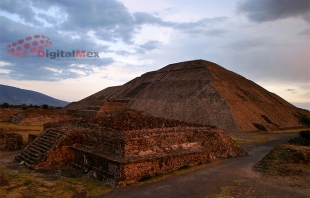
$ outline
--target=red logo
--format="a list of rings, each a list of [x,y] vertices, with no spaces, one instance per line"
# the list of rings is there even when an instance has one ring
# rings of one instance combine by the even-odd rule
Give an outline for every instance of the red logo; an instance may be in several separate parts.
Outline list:
[[[28,36],[24,39],[22,39],[18,40],[18,41],[6,46],[7,53],[13,55],[11,56],[15,56],[19,57],[22,56],[26,56],[30,53],[34,54],[35,53],[42,50],[46,47],[48,47],[52,44],[51,40],[47,37],[43,35],[35,35],[32,37],[33,36]]]

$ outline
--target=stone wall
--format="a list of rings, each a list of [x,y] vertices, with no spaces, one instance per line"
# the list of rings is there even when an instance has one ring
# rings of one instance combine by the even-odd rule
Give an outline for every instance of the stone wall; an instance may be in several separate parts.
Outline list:
[[[39,134],[28,134],[28,144],[29,144],[34,141],[38,136],[39,138]]]
[[[84,137],[80,144],[75,145],[71,147],[73,152],[73,163],[75,167],[84,171],[94,178],[114,187],[119,187],[131,183],[138,182],[141,178],[158,174],[162,174],[176,170],[186,165],[191,166],[216,160],[245,155],[247,153],[233,141],[225,131],[218,129],[212,129],[208,127],[176,127],[174,128],[166,128],[148,129],[125,131],[105,131],[89,133]]]
[[[22,135],[13,133],[5,133],[1,131],[0,132],[0,151],[11,151],[20,150],[22,145],[23,145],[23,140]]]

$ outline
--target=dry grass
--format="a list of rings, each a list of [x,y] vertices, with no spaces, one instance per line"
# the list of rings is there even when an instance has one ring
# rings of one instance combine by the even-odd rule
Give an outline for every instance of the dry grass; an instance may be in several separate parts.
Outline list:
[[[306,128],[308,127],[305,128],[293,129],[282,130],[269,132],[272,133],[297,133],[303,130],[310,130],[310,128]]]
[[[64,198],[69,198],[78,193],[83,193],[89,196],[97,196],[102,195],[110,191],[111,189],[110,187],[104,186],[92,179],[82,178],[62,178],[55,181],[48,181],[43,178],[38,178],[32,173],[14,173],[9,169],[0,165],[0,174],[1,178],[0,187],[0,197],[38,197],[47,198],[45,197],[57,198],[61,197]]]
[[[244,138],[236,137],[235,135],[231,135],[230,133],[230,136],[235,142],[239,144],[250,143],[254,143],[265,142],[270,141],[275,139],[275,138],[264,136],[251,136],[248,138]]]
[[[43,128],[43,126],[42,125],[36,126],[37,125],[32,126],[28,125],[18,125],[14,123],[10,122],[0,122],[0,128],[1,128],[5,131],[3,132],[8,132],[12,133],[21,134],[23,138],[24,143],[27,143],[28,141],[28,134],[38,134],[42,132]]]

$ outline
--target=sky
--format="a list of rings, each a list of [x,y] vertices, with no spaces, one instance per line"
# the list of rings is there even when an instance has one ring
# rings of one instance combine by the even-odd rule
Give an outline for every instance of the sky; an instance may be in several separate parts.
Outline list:
[[[71,102],[80,100],[107,87],[121,85],[138,76],[149,71],[157,70],[169,64],[184,61],[202,59],[216,63],[253,81],[268,90],[278,95],[298,107],[310,109],[310,0],[197,0],[193,1],[183,0],[159,0],[155,1],[135,0],[71,0],[0,0],[0,84],[8,85],[40,92],[53,97]],[[73,51],[81,53],[83,49],[89,56],[78,58],[72,57]],[[58,51],[60,57],[54,57]]]

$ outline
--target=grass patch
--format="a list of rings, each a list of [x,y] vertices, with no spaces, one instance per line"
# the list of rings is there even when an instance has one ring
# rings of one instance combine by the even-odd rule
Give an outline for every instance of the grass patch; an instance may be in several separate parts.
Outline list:
[[[3,128],[4,130],[4,132],[20,134],[23,138],[23,142],[26,143],[28,142],[28,134],[40,134],[43,130],[43,125],[18,125],[14,123],[10,122],[0,122],[0,128]]]
[[[159,178],[163,175],[161,174],[157,174],[153,176],[149,175],[146,176],[141,178],[138,182],[142,182],[147,181],[153,179]]]
[[[230,135],[230,136],[235,142],[239,144],[248,143],[254,143],[265,142],[270,141],[275,139],[275,138],[264,136],[252,136],[248,138],[241,138],[237,137],[234,135]]]
[[[11,129],[27,130],[33,130],[35,131],[39,130],[43,130],[43,125],[19,125],[12,122],[0,122],[0,128]]]
[[[104,194],[110,191],[111,189],[110,187],[101,185],[96,181],[92,179],[86,178],[65,178],[59,179],[55,181],[47,181],[43,178],[37,178],[34,174],[30,173],[26,173],[10,174],[10,169],[0,165],[0,175],[6,180],[8,185],[2,186],[0,192],[0,197],[47,197],[56,198],[60,197],[67,198],[73,197],[72,196],[77,193],[81,193],[85,192],[87,196],[99,196]]]
[[[301,129],[287,129],[285,130],[273,131],[269,133],[296,133],[300,132]],[[310,128],[305,127],[304,130],[310,130]]]

